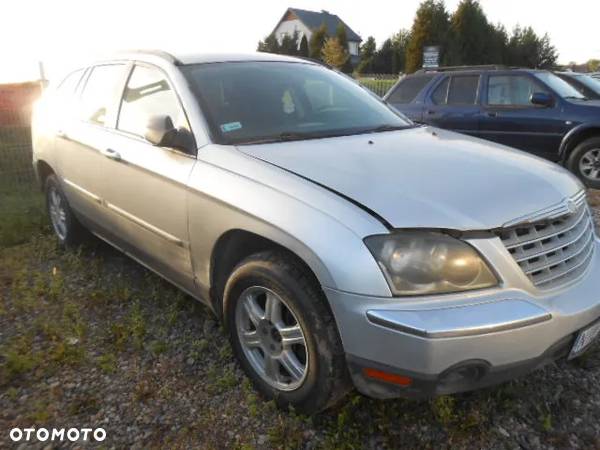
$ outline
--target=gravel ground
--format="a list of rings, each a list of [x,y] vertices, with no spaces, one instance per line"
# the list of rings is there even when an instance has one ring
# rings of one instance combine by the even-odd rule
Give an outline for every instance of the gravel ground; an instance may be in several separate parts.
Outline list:
[[[354,393],[337,408],[311,418],[281,412],[257,397],[233,359],[226,337],[207,309],[108,246],[95,241],[75,252],[58,250],[50,236],[42,235],[26,243],[0,251],[0,448],[20,448],[8,438],[12,427],[65,428],[104,427],[108,436],[101,444],[86,442],[51,444],[45,443],[21,444],[21,448],[225,448],[449,448],[531,449],[552,448],[600,448],[600,345],[596,344],[584,357],[571,363],[560,361],[521,379],[481,391],[425,401],[374,401]],[[600,224],[600,191],[590,197]]]

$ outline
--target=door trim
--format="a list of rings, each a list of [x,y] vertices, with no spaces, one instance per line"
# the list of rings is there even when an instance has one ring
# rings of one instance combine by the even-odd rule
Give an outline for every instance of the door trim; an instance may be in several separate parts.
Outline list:
[[[65,178],[63,178],[64,183],[78,191],[94,201],[99,204],[102,204],[102,199],[98,196],[80,186],[73,182]]]

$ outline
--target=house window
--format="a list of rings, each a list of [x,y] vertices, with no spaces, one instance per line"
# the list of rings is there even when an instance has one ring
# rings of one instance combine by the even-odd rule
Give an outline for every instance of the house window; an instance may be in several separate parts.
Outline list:
[[[354,56],[358,55],[358,43],[356,42],[350,42],[348,43],[349,49],[349,54]]]

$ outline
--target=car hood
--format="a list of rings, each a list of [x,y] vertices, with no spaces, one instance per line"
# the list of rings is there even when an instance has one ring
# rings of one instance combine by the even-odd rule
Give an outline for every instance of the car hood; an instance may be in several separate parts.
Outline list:
[[[581,190],[582,184],[566,170],[557,165],[513,149],[452,132],[429,127],[418,127],[398,131],[301,141],[239,146],[240,151],[321,185],[368,208],[394,228],[411,228],[420,227],[462,230],[486,230],[501,227],[507,223],[557,204]]]

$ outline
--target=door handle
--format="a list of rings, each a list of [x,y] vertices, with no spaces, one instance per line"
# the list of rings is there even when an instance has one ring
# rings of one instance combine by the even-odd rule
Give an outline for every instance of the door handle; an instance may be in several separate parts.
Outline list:
[[[426,113],[428,115],[432,115],[436,114],[436,111],[432,110],[427,110]]]
[[[62,138],[64,139],[68,139],[68,136],[66,132],[62,130],[57,130],[56,133],[56,137]]]
[[[121,161],[121,157],[120,153],[114,150],[109,148],[110,149],[100,150],[100,153],[106,157],[112,159],[116,161]]]
[[[491,111],[487,112],[487,114],[489,117],[497,117],[498,115],[498,113],[494,111]]]

